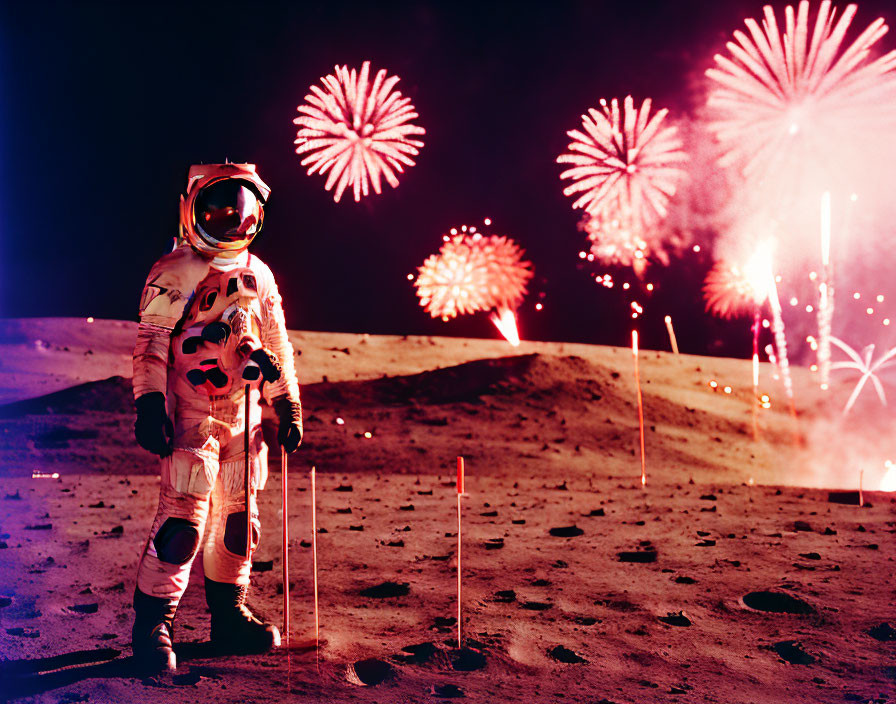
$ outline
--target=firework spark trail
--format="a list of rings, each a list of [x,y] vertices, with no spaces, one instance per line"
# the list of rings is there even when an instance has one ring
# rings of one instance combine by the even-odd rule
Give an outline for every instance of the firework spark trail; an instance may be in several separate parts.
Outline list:
[[[819,337],[817,355],[821,381],[821,388],[826,390],[829,385],[831,362],[831,343],[832,323],[834,308],[833,274],[830,259],[831,213],[831,193],[827,190],[823,195],[821,201],[821,239],[822,261],[822,279],[819,285],[819,304],[817,316],[819,332]]]
[[[292,121],[300,127],[295,141],[297,154],[308,154],[301,161],[302,166],[308,166],[308,175],[330,172],[324,188],[329,192],[335,185],[334,200],[338,202],[346,188],[351,187],[355,201],[369,194],[369,185],[380,195],[382,177],[394,188],[399,183],[395,172],[403,173],[403,166],[414,166],[413,156],[417,155],[424,143],[411,137],[426,134],[424,129],[409,122],[418,116],[410,100],[392,89],[400,79],[396,76],[387,77],[385,68],[378,71],[371,85],[369,79],[370,65],[368,61],[363,63],[360,72],[343,66],[335,66],[335,75],[329,74],[321,79],[324,89],[314,85],[298,110],[302,115]]]
[[[872,360],[875,347],[873,344],[866,346],[861,356],[856,351],[841,340],[832,336],[830,341],[848,355],[851,361],[837,362],[831,365],[831,370],[844,369],[853,369],[860,372],[861,376],[843,411],[844,416],[848,414],[868,380],[870,379],[883,406],[887,405],[886,398],[882,384],[877,376],[878,372],[896,363],[896,347],[889,350],[876,360]]]
[[[775,277],[771,275],[769,287],[769,301],[773,319],[772,325],[777,353],[777,359],[789,404],[792,416],[796,418],[792,378],[790,373],[785,330],[782,312],[782,307],[779,299]]]
[[[593,244],[592,250],[596,257],[605,263],[633,264],[649,256],[653,250],[663,251],[655,227],[667,214],[668,201],[675,193],[684,176],[681,166],[687,160],[676,127],[663,123],[669,110],[663,109],[650,116],[651,102],[648,98],[636,109],[632,97],[624,98],[622,110],[617,99],[600,101],[601,110],[592,108],[582,118],[583,131],[573,130],[566,132],[573,141],[568,146],[568,153],[558,156],[557,163],[573,165],[560,174],[560,179],[573,181],[563,190],[566,196],[577,196],[572,208],[583,208],[588,215],[585,227]]]

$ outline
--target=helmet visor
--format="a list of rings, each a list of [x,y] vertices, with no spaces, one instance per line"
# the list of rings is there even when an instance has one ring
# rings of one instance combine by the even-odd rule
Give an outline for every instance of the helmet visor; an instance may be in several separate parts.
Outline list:
[[[233,242],[252,238],[260,227],[262,216],[262,204],[257,194],[246,181],[231,178],[214,182],[203,188],[196,196],[194,208],[195,223],[202,232],[218,242]]]

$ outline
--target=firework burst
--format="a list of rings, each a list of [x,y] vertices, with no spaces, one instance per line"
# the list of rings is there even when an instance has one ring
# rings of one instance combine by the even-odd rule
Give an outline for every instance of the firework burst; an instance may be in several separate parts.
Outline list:
[[[716,316],[726,319],[753,314],[755,310],[763,305],[768,298],[768,286],[749,274],[747,269],[721,261],[716,263],[707,275],[703,289],[706,302],[706,310]]]
[[[736,166],[745,177],[770,177],[775,184],[782,178],[793,178],[793,170],[805,168],[807,159],[816,171],[822,162],[829,168],[842,168],[842,157],[850,150],[840,148],[867,136],[867,130],[891,125],[895,115],[893,98],[896,93],[896,51],[871,60],[872,48],[888,30],[883,18],[874,22],[844,49],[844,39],[857,7],[849,4],[838,19],[828,0],[821,1],[814,25],[810,26],[808,0],[801,1],[795,13],[792,6],[785,7],[785,32],[781,36],[773,9],[766,5],[762,25],[752,18],[745,21],[749,34],[736,30],[733,41],[727,42],[728,56],[715,55],[716,67],[705,72],[714,84],[707,102],[713,116],[709,126],[723,148],[722,164]]]
[[[527,285],[533,274],[531,263],[522,260],[523,250],[506,236],[474,234],[459,234],[448,237],[438,253],[427,258],[419,269],[414,283],[421,305],[433,317],[440,317],[446,321],[459,315],[495,309],[500,313],[516,309],[526,293]]]
[[[309,175],[319,172],[322,176],[329,171],[325,187],[328,192],[335,187],[334,200],[338,202],[346,189],[351,187],[355,201],[369,194],[369,186],[379,195],[382,177],[394,188],[398,185],[397,173],[403,173],[403,167],[416,164],[411,157],[416,156],[424,143],[413,137],[425,134],[424,129],[409,122],[418,116],[410,100],[392,89],[399,80],[397,76],[388,77],[385,69],[379,70],[371,84],[369,80],[370,62],[363,62],[360,72],[343,66],[335,66],[335,73],[322,78],[323,89],[313,84],[304,104],[298,107],[299,116],[292,121],[300,127],[295,141],[297,154],[308,154],[301,161],[301,166],[307,166]]]
[[[632,97],[627,96],[621,109],[617,99],[600,101],[601,110],[591,109],[582,118],[584,131],[574,130],[566,132],[573,141],[568,146],[569,152],[558,157],[556,162],[573,166],[561,173],[560,179],[573,181],[563,190],[566,196],[578,195],[572,208],[582,208],[592,216],[599,216],[606,221],[617,219],[626,223],[635,231],[642,232],[666,216],[668,200],[674,195],[684,173],[680,167],[686,159],[676,127],[663,123],[669,110],[663,109],[650,116],[651,102],[649,98],[636,110]]]
[[[868,345],[860,354],[841,340],[832,336],[830,341],[849,357],[850,361],[835,362],[831,366],[831,370],[848,369],[858,371],[861,375],[859,380],[848,400],[843,411],[844,415],[848,414],[864,387],[867,381],[871,381],[880,401],[883,406],[887,405],[886,397],[883,386],[876,373],[896,363],[896,348],[889,349],[877,359],[873,359],[875,344]]]

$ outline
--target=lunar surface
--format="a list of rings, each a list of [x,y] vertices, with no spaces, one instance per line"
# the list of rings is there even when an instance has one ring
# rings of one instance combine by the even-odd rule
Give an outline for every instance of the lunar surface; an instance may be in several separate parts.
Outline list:
[[[892,413],[866,392],[848,416],[840,414],[857,379],[841,374],[824,394],[808,369],[794,368],[796,419],[771,365],[762,364],[760,388],[771,407],[757,406],[749,362],[641,350],[646,486],[642,486],[638,413],[632,350],[576,344],[524,342],[516,349],[501,341],[292,331],[305,414],[305,442],[287,466],[291,627],[289,646],[259,657],[220,656],[211,646],[199,559],[175,624],[178,673],[150,679],[137,678],[130,656],[131,603],[137,562],[155,512],[158,493],[157,460],[134,442],[130,358],[137,328],[132,322],[75,319],[0,320],[0,695],[24,702],[434,702],[457,698],[485,702],[581,702],[609,704],[668,702],[896,702],[896,494],[885,491],[883,458],[896,458]],[[281,465],[273,451],[268,484],[260,496],[263,532],[253,565],[252,606],[282,625]],[[458,529],[455,466],[458,455],[467,465],[462,510],[461,649],[458,645]],[[320,643],[315,649],[310,471],[315,466]]]

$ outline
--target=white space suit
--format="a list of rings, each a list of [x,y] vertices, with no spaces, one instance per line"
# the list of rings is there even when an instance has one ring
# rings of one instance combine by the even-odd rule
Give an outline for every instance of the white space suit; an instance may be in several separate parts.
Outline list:
[[[234,650],[262,650],[280,643],[275,627],[256,620],[244,605],[253,554],[260,535],[255,495],[267,478],[266,448],[261,435],[261,398],[275,406],[280,417],[280,443],[292,452],[302,439],[301,409],[292,348],[287,336],[280,296],[270,268],[246,249],[260,227],[269,190],[248,163],[192,166],[182,206],[183,243],[152,266],[141,300],[137,343],[134,352],[134,391],[138,412],[136,431],[139,443],[162,457],[159,507],[138,567],[135,603],[134,651],[148,666],[174,668],[172,616],[187,586],[191,565],[207,532],[203,558],[207,595],[212,615],[212,640],[229,643]],[[247,535],[247,504],[250,516],[251,536]],[[245,484],[247,448],[249,492]]]

